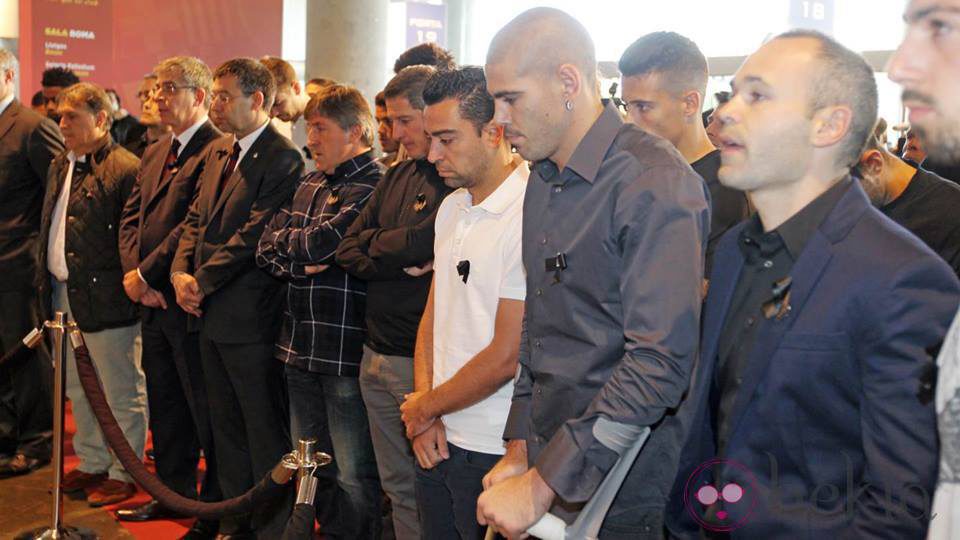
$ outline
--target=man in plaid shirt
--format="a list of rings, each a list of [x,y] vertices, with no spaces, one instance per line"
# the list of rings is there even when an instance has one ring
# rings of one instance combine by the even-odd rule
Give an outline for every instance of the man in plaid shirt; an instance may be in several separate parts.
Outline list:
[[[383,172],[371,149],[376,130],[372,114],[363,96],[354,88],[334,84],[312,98],[305,109],[309,146],[319,169],[304,176],[289,206],[280,210],[266,228],[257,248],[257,264],[273,275],[288,282],[286,310],[274,357],[284,362],[290,402],[291,435],[295,446],[298,439],[317,438],[319,449],[334,456],[333,465],[319,469],[328,479],[317,488],[318,517],[326,538],[380,538],[380,487],[366,413],[357,378],[366,331],[364,322],[366,283],[346,273],[334,260],[335,251],[344,233],[366,204]]]

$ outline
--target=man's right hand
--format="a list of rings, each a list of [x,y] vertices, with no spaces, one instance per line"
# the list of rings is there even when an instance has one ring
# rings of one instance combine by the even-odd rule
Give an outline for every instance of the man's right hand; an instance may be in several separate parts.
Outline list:
[[[528,461],[526,441],[521,439],[515,439],[507,442],[507,449],[505,454],[489,472],[483,478],[481,482],[485,491],[494,485],[512,477],[525,473],[529,469]]]
[[[444,460],[449,459],[450,455],[446,439],[445,426],[443,425],[442,420],[438,418],[423,432],[412,440],[412,447],[417,460],[421,467],[425,469],[431,469]]]
[[[173,275],[171,279],[175,292],[177,302],[185,312],[198,317],[202,315],[202,311],[199,308],[203,298],[203,294],[196,279],[192,275],[182,272]]]

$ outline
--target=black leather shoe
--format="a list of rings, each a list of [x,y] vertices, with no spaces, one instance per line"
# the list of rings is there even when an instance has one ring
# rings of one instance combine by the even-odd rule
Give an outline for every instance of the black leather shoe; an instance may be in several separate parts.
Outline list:
[[[219,522],[217,521],[198,520],[193,525],[179,540],[213,540],[218,537]]]
[[[0,477],[6,477],[17,476],[27,474],[45,465],[50,462],[50,458],[43,459],[34,457],[27,456],[23,454],[17,454],[10,459],[0,464]]]
[[[141,522],[153,520],[170,519],[180,519],[188,516],[173,512],[160,504],[158,500],[152,500],[138,507],[117,510],[115,513],[118,520],[132,522]]]

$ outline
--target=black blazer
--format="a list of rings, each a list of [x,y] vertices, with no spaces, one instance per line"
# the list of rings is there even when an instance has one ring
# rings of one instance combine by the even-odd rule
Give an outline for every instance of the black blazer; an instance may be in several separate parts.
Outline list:
[[[136,181],[139,160],[131,153],[111,140],[108,134],[97,150],[91,153],[91,171],[81,178],[73,178],[68,200],[65,242],[66,260],[69,273],[67,284],[71,311],[80,329],[85,332],[93,332],[135,324],[138,316],[137,308],[124,293],[122,283],[123,273],[119,253],[119,227],[122,210]],[[47,248],[53,213],[59,194],[64,186],[69,165],[68,152],[63,152],[54,161],[48,172],[48,184],[43,207],[39,244],[39,260],[44,273],[38,284],[46,300],[51,278],[47,270]]]
[[[38,238],[48,169],[54,157],[63,151],[63,145],[58,127],[51,121],[14,100],[0,116],[0,277],[0,292],[32,287],[38,275],[42,274],[37,260]]]
[[[142,159],[137,181],[124,208],[120,232],[121,259],[125,273],[138,268],[144,279],[154,289],[171,294],[172,290],[169,279],[170,270],[188,211],[198,192],[198,180],[204,169],[204,151],[209,143],[224,135],[207,120],[194,134],[178,156],[173,173],[161,184],[161,179],[165,162],[173,141],[173,137],[165,137],[148,147]]]
[[[735,482],[745,490],[742,499],[725,507],[732,538],[860,538],[923,539],[929,516],[914,519],[925,511],[918,491],[932,497],[938,469],[937,429],[932,386],[935,356],[960,301],[960,285],[949,266],[918,239],[871,206],[859,183],[855,182],[812,236],[791,270],[790,311],[783,318],[762,319],[730,418],[730,436],[724,455],[717,456],[711,388],[715,379],[719,339],[745,259],[737,241],[745,222],[728,231],[718,244],[702,324],[701,358],[693,372],[690,392],[677,415],[663,426],[687,431],[667,515],[668,526],[677,538],[700,538],[698,522],[706,508],[693,495],[704,483],[712,483],[717,466],[724,475],[723,484]],[[884,518],[886,509],[895,510],[904,495],[903,505],[910,517]],[[717,457],[728,462],[724,465],[709,465]],[[888,488],[895,503],[886,502]]]
[[[170,272],[184,272],[194,275],[204,293],[202,327],[211,340],[229,343],[272,343],[276,337],[280,319],[281,282],[259,269],[255,262],[255,253],[260,236],[274,213],[292,197],[304,168],[302,156],[289,140],[278,133],[272,125],[268,125],[248,150],[219,194],[219,180],[235,141],[232,136],[222,137],[210,143],[204,153],[205,167],[199,179],[201,185],[198,196],[187,215],[172,267]]]

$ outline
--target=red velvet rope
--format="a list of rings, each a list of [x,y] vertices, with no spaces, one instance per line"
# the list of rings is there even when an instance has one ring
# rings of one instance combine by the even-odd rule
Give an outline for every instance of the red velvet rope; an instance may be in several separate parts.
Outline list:
[[[160,480],[148,471],[141,460],[128,443],[107,402],[95,368],[92,363],[89,352],[84,345],[74,349],[79,380],[106,440],[122,465],[138,484],[165,507],[178,513],[210,520],[215,520],[226,516],[247,513],[255,507],[264,503],[281,494],[286,488],[286,484],[277,484],[268,473],[264,479],[243,495],[216,503],[199,501],[183,497],[169,488]],[[301,536],[288,536],[285,533],[284,538],[292,538]]]

